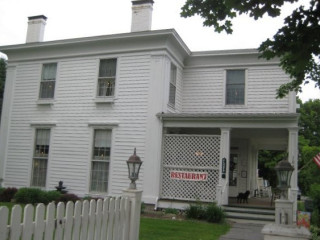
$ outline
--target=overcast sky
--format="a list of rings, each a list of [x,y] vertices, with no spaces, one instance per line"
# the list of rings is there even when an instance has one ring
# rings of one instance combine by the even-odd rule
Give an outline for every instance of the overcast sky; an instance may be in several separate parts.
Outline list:
[[[131,0],[31,0],[0,0],[0,46],[25,43],[28,16],[44,15],[48,18],[45,33],[45,41],[101,35],[129,32],[131,27]],[[191,51],[200,51],[230,49],[253,48],[257,48],[261,42],[267,38],[271,38],[282,25],[283,21],[283,17],[290,14],[293,8],[290,4],[286,5],[281,18],[274,18],[266,17],[260,21],[255,21],[246,16],[241,16],[234,21],[234,31],[232,35],[228,35],[224,33],[219,34],[214,32],[213,28],[203,27],[201,17],[194,17],[186,19],[180,17],[180,10],[186,0],[154,0],[154,5],[152,25],[152,30],[174,28],[179,34]],[[315,89],[310,83],[300,97],[305,101],[311,98],[320,98],[320,91]],[[299,2],[307,3],[307,0],[300,0]]]

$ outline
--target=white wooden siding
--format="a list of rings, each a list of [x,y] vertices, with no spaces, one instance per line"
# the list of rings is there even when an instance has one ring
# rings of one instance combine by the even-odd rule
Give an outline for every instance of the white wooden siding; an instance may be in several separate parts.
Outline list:
[[[133,154],[133,148],[137,147],[137,153],[143,161],[145,152],[145,141],[148,99],[148,84],[150,77],[150,55],[123,55],[118,57],[117,83],[116,98],[114,103],[95,103],[97,74],[99,61],[98,57],[56,60],[50,62],[58,62],[58,70],[54,101],[53,105],[41,105],[37,104],[42,61],[18,65],[16,78],[14,83],[15,93],[13,99],[12,114],[5,174],[5,185],[20,187],[30,185],[31,168],[34,143],[34,128],[30,124],[34,122],[55,122],[51,137],[47,179],[47,189],[53,189],[61,179],[69,192],[83,195],[88,193],[90,174],[90,165],[92,146],[93,130],[94,126],[90,126],[89,122],[119,122],[118,126],[113,128],[112,157],[111,155],[109,194],[120,194],[128,185],[126,160]],[[139,179],[143,179],[143,167],[142,172]]]
[[[251,67],[245,67],[242,69],[247,69],[246,90],[246,99],[247,105],[233,107],[224,105],[225,75],[224,76],[225,68],[197,68],[187,69],[184,71],[183,88],[183,112],[190,113],[240,112],[245,112],[256,113],[261,112],[265,113],[276,112],[289,112],[288,96],[282,99],[276,99],[276,89],[282,84],[287,82],[288,78],[278,66],[253,66]]]

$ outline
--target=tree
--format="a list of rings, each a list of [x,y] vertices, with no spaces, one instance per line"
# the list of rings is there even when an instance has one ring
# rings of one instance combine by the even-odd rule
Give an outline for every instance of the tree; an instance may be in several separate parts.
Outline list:
[[[320,146],[320,99],[315,99],[317,100],[310,100],[304,103],[303,104],[301,100],[298,100],[299,105],[300,103],[300,108],[299,113],[300,111],[299,125],[301,128],[300,133],[304,138],[309,140],[310,141],[309,146]]]
[[[291,78],[291,82],[281,85],[277,90],[277,97],[282,98],[287,95],[290,91],[301,91],[301,85],[303,82],[307,83],[311,80],[316,82],[316,87],[320,88],[320,24],[320,1],[316,0],[310,0],[310,5],[307,9],[302,5],[293,11],[291,15],[285,18],[283,27],[279,29],[272,39],[268,39],[263,42],[258,49],[261,53],[260,57],[264,58],[268,60],[276,57],[280,57],[280,65]],[[276,17],[280,16],[282,6],[286,3],[298,2],[298,0],[248,0],[244,1],[230,0],[187,0],[185,4],[182,8],[181,17],[190,17],[194,15],[199,15],[204,19],[203,26],[213,26],[217,33],[224,31],[230,35],[232,32],[232,19],[242,14],[249,14],[249,16],[257,20],[265,15]]]

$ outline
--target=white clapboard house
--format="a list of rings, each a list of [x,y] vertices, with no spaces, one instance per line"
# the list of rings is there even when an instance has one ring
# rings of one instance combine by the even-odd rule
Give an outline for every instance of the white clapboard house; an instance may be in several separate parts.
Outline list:
[[[276,88],[290,80],[279,66],[279,60],[261,60],[256,49],[192,52],[174,29],[151,31],[153,0],[133,1],[132,10],[132,31],[128,33],[53,41],[43,41],[46,16],[29,17],[27,39],[25,44],[2,46],[0,51],[8,55],[8,63],[0,137],[0,176],[3,180],[3,186],[24,187],[38,187],[49,190],[55,189],[59,181],[63,181],[69,192],[82,196],[89,195],[95,196],[118,195],[129,185],[126,161],[137,147],[137,154],[143,162],[137,187],[143,190],[143,202],[160,206],[197,200],[207,202],[217,201],[219,205],[228,204],[228,198],[250,189],[252,194],[257,187],[257,154],[260,149],[288,151],[288,158],[295,168],[292,179],[290,197],[296,200],[297,188],[298,131],[295,92],[282,99],[276,99]]]

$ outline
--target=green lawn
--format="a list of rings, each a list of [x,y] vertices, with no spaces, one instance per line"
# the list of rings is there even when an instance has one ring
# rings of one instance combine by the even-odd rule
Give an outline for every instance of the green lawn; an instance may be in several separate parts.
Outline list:
[[[198,221],[186,220],[174,220],[158,219],[148,218],[142,217],[140,223],[140,240],[216,240],[222,235],[226,233],[230,229],[229,225],[225,224],[216,224]],[[0,206],[7,206],[10,212],[15,203],[6,203],[0,202]],[[24,207],[24,205],[21,206]]]
[[[142,216],[140,223],[140,240],[217,240],[220,236],[225,234],[229,229],[229,225],[225,224],[215,224],[204,222],[185,220],[181,221],[177,220],[167,220],[161,219],[143,218]]]

